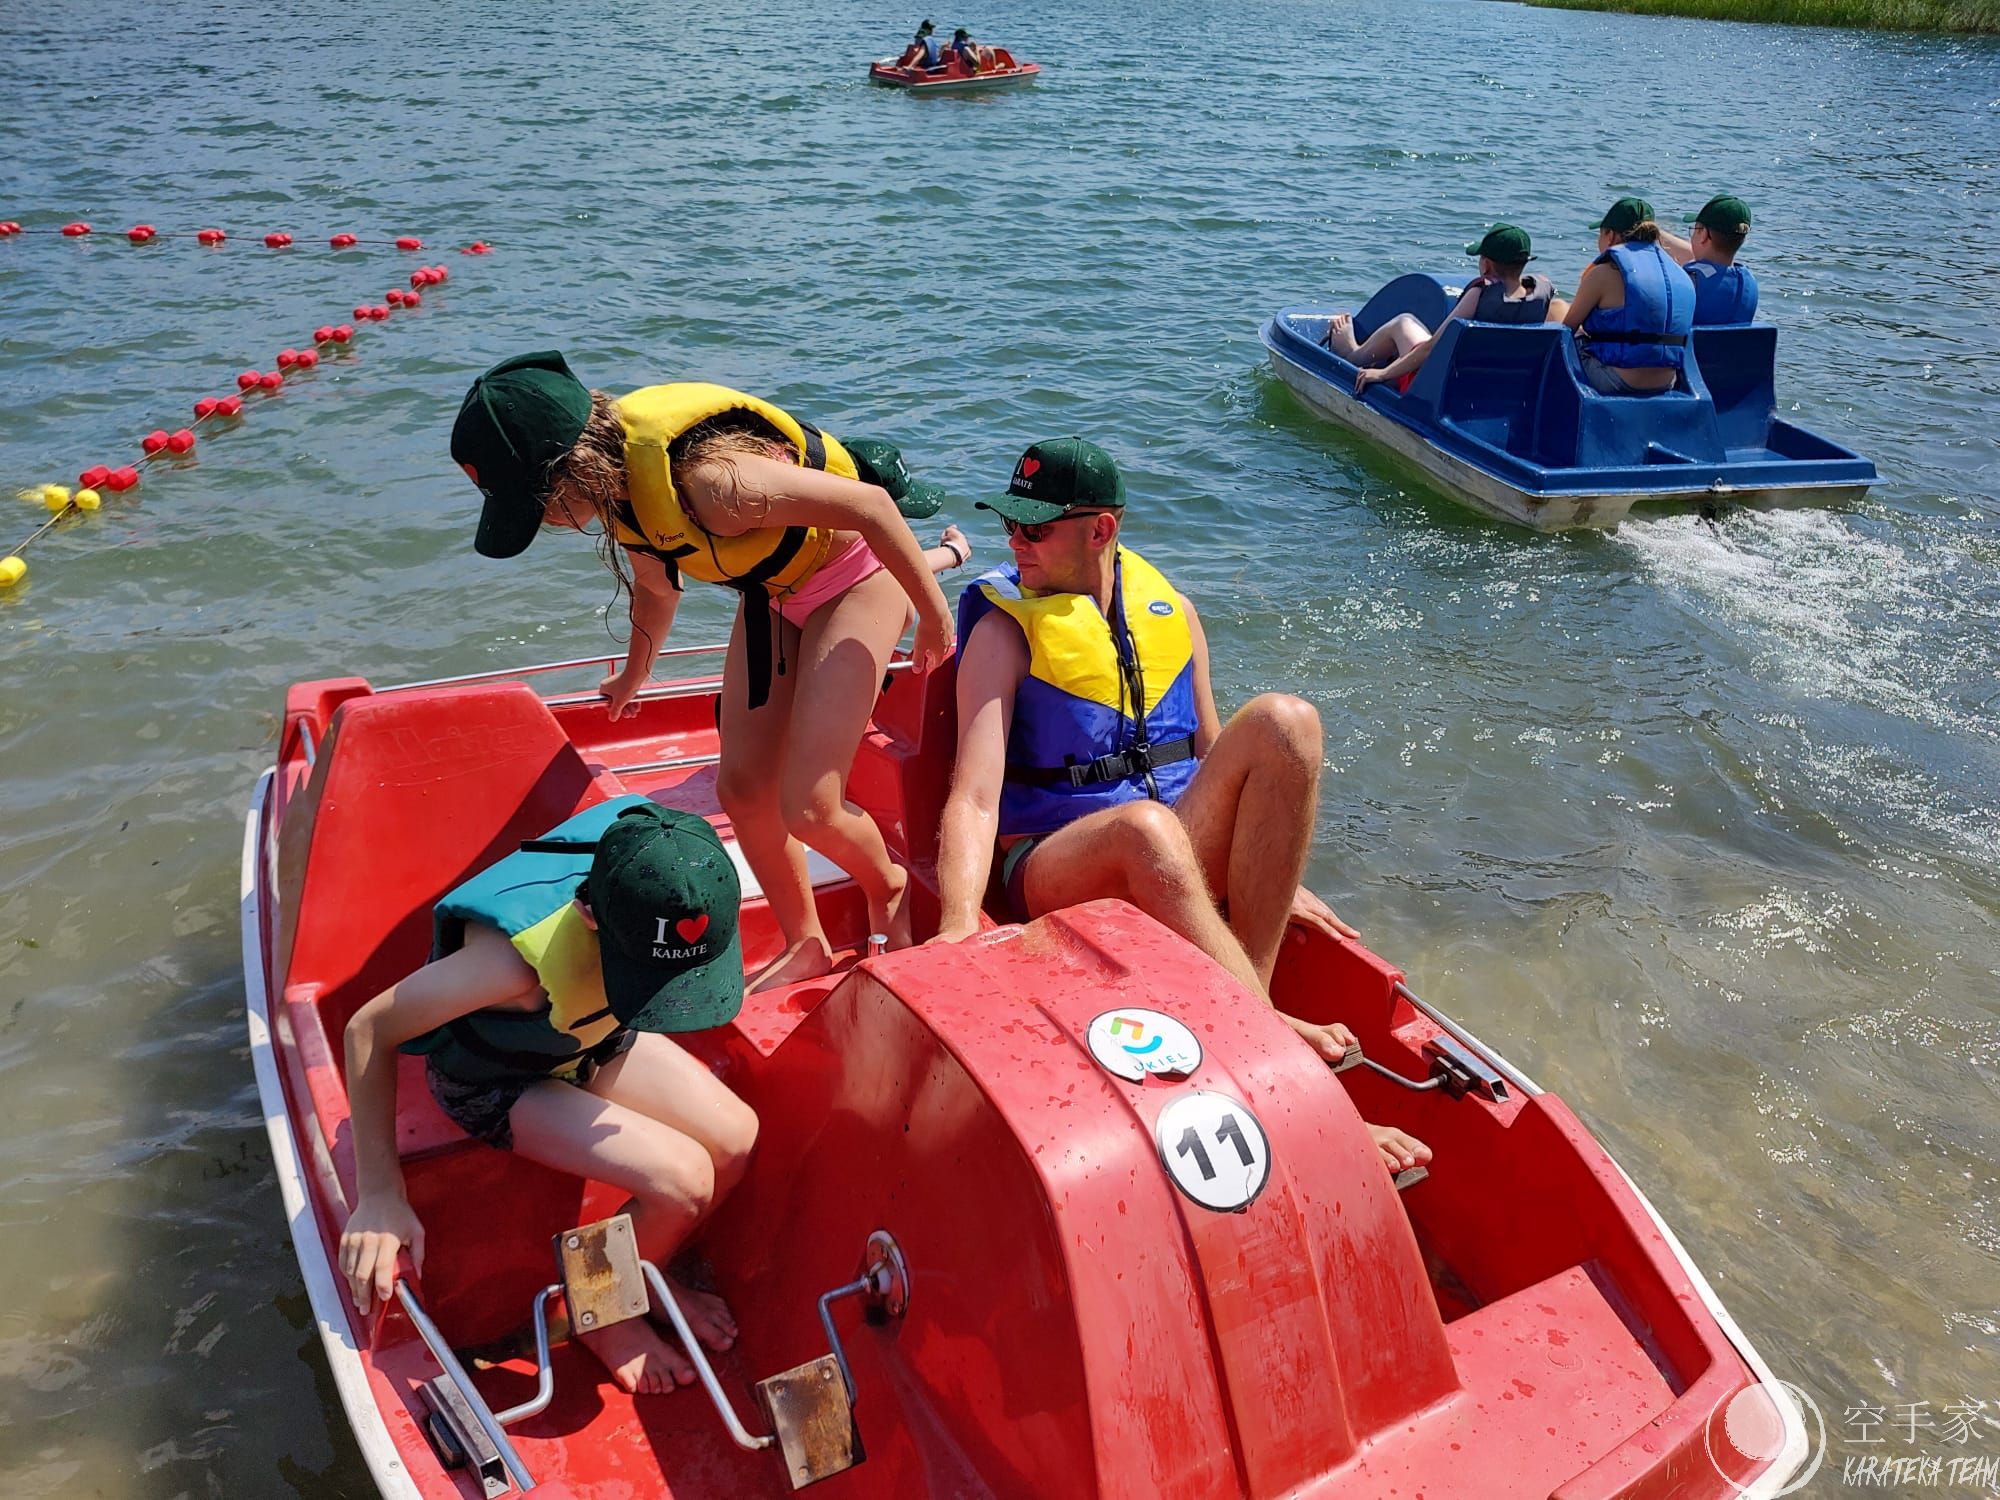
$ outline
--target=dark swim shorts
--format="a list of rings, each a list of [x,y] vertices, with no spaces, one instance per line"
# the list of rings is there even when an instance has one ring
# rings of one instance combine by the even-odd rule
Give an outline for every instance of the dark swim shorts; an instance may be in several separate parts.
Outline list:
[[[455,1079],[441,1072],[432,1060],[425,1071],[430,1092],[449,1119],[475,1139],[503,1150],[512,1150],[511,1109],[529,1088],[548,1079],[526,1077],[473,1083]],[[637,1032],[625,1030],[617,1034],[603,1053],[580,1064],[575,1074],[560,1080],[581,1088],[587,1085],[602,1066],[627,1052],[635,1044]]]
[[[1025,923],[1032,919],[1025,900],[1024,869],[1029,856],[1048,835],[1025,836],[1009,847],[1002,859],[1001,874],[1010,914],[1015,921]]]

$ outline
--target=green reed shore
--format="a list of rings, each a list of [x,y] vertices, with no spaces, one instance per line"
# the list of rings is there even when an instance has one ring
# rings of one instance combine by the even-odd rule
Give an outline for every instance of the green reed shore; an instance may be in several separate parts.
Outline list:
[[[1525,0],[1525,3],[1554,7],[1682,16],[1721,20],[1975,34],[2000,34],[2000,0]]]

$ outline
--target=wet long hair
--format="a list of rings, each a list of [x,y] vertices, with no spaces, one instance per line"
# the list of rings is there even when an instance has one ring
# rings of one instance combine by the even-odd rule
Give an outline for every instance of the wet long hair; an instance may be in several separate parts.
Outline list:
[[[591,413],[572,447],[549,467],[546,505],[565,510],[573,518],[595,517],[597,554],[616,582],[606,609],[606,628],[621,597],[629,599],[634,584],[615,530],[620,521],[637,529],[631,511],[625,452],[627,437],[614,397],[593,388]],[[782,433],[762,417],[745,410],[731,410],[706,419],[674,439],[667,454],[677,489],[684,489],[681,475],[692,466],[719,461],[735,476],[733,458],[746,455],[771,458],[775,446],[797,461]],[[691,522],[695,517],[682,501]]]
[[[1655,244],[1660,240],[1661,230],[1656,221],[1648,219],[1640,222],[1627,231],[1610,231],[1613,235],[1616,243]]]

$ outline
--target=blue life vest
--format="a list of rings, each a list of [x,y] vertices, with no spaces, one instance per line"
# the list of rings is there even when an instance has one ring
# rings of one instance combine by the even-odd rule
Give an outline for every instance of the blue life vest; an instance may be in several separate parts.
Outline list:
[[[935,35],[928,35],[919,39],[925,50],[925,55],[921,65],[927,68],[935,68],[943,66],[943,45]]]
[[[1485,280],[1479,286],[1479,296],[1472,315],[1474,321],[1507,324],[1539,324],[1546,322],[1553,292],[1552,284],[1544,277],[1524,275],[1521,279],[1524,295],[1517,299],[1509,299],[1502,284],[1496,280]]]
[[[1746,324],[1754,321],[1759,295],[1757,281],[1747,269],[1739,265],[1725,266],[1703,260],[1694,260],[1685,267],[1695,289],[1694,324],[1700,326]]]
[[[1618,244],[1598,257],[1595,264],[1613,263],[1623,277],[1625,304],[1617,309],[1596,308],[1584,319],[1583,332],[1590,336],[1588,351],[1604,365],[1619,368],[1685,368],[1687,336],[1694,323],[1694,288],[1688,276],[1655,244]]]
[[[1089,594],[1023,592],[1015,565],[1003,565],[978,578],[963,591],[959,605],[958,640],[968,642],[977,623],[997,609],[1015,621],[1028,641],[1030,669],[1015,697],[999,813],[1001,835],[1047,834],[1103,807],[1149,798],[1171,805],[1181,796],[1198,767],[1192,743],[1199,726],[1194,685],[1193,644],[1185,608],[1168,582],[1136,553],[1117,549],[1109,621]]]
[[[543,836],[548,841],[573,841],[580,847],[559,852],[530,848],[515,851],[452,890],[434,906],[432,959],[442,958],[464,946],[466,925],[475,922],[502,932],[535,972],[550,1000],[545,1011],[476,1010],[402,1044],[402,1052],[430,1055],[433,1067],[465,1084],[569,1076],[587,1061],[608,1057],[625,1027],[612,1013],[605,996],[597,939],[571,902],[590,869],[594,843],[621,811],[646,799],[627,795],[585,809]]]

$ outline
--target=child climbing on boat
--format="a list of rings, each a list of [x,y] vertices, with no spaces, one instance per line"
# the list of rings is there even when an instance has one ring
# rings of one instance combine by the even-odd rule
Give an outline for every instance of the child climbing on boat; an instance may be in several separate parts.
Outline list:
[[[443,1111],[472,1137],[544,1165],[625,1189],[641,1255],[661,1267],[744,1175],[757,1133],[757,1117],[713,1073],[664,1034],[720,1026],[742,1006],[743,972],[737,929],[740,889],[734,866],[708,822],[634,796],[590,807],[453,890],[435,908],[432,962],[361,1006],[345,1029],[345,1048],[358,1192],[339,1246],[340,1266],[361,1314],[392,1298],[402,1248],[422,1270],[426,1235],[407,1198],[397,1144],[397,1052],[423,1054],[429,1088]],[[580,1336],[624,1389],[656,1393],[693,1382],[694,1366],[645,1317]],[[737,1328],[721,1299],[674,1284],[675,1297],[697,1338],[712,1351],[730,1348]]]
[[[897,504],[924,515],[939,493],[910,479],[894,449],[878,443],[867,483],[854,455],[836,440],[771,403],[721,386],[689,383],[651,386],[617,399],[585,387],[553,351],[507,360],[473,382],[453,430],[451,453],[486,496],[474,547],[491,558],[519,555],[544,523],[602,534],[604,559],[630,591],[631,640],[623,667],[601,685],[613,717],[623,716],[646,681],[679,607],[682,575],[732,588],[742,596],[725,660],[717,795],[785,938],[785,950],[751,982],[754,990],[829,973],[833,953],[812,898],[804,847],[816,849],[853,878],[865,896],[871,927],[897,948],[911,942],[907,872],[891,861],[880,830],[845,794],[846,781],[892,651],[915,609],[914,664],[921,673],[942,663],[953,651],[952,614]]]

